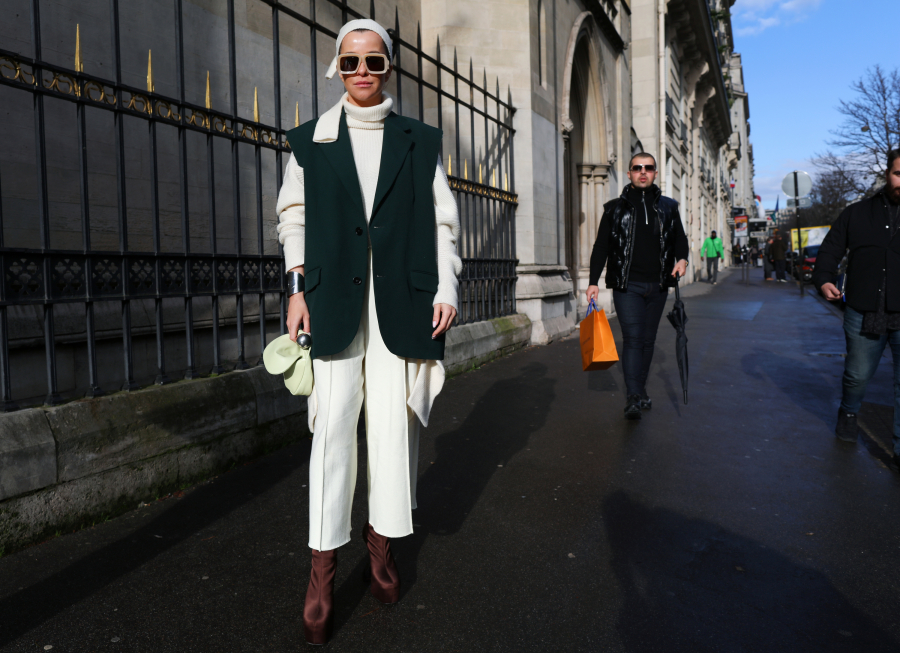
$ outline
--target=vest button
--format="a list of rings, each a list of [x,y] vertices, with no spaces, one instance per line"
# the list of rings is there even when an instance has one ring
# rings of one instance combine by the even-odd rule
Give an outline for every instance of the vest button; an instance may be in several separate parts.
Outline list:
[[[361,285],[362,281],[363,280],[359,277],[354,277],[353,279],[353,283],[356,285]]]
[[[363,229],[359,227],[358,226],[355,230],[356,234],[360,237],[363,233]]]

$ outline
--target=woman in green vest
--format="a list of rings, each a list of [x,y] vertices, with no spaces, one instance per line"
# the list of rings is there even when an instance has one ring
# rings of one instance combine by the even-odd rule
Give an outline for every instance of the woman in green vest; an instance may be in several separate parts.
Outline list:
[[[390,549],[390,539],[411,534],[417,474],[419,424],[427,425],[432,402],[444,384],[444,336],[456,317],[460,260],[455,248],[459,230],[458,209],[440,160],[441,131],[392,112],[393,100],[382,91],[392,72],[392,42],[383,27],[370,19],[347,22],[338,34],[335,59],[325,77],[340,73],[346,92],[332,110],[286,134],[292,151],[277,204],[279,239],[284,248],[290,293],[287,329],[294,339],[300,329],[311,333],[315,387],[309,399],[309,425],[313,435],[309,484],[312,569],[304,607],[304,633],[309,644],[325,644],[331,636],[336,549],[350,540],[351,507],[356,478],[356,427],[360,409],[364,407],[366,424],[369,520],[361,532],[370,553],[371,592],[384,604],[399,601],[400,580]]]

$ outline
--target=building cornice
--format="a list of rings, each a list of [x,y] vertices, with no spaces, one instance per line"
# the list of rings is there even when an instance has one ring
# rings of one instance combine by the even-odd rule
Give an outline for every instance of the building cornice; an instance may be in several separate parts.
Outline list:
[[[704,76],[704,83],[709,84],[715,91],[709,99],[709,108],[713,113],[717,126],[719,145],[726,143],[732,131],[728,90],[725,83],[715,31],[715,26],[706,0],[668,0],[668,16],[684,16],[684,19],[675,23],[679,41],[685,50],[693,49],[700,58],[708,62],[709,70]]]
[[[599,0],[587,0],[586,5],[597,23],[601,31],[616,51],[620,53],[624,51],[626,46],[624,41]]]

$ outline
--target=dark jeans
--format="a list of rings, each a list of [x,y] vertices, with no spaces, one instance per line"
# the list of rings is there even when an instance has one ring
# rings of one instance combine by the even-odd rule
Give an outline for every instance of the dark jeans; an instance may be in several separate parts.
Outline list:
[[[667,292],[659,287],[659,283],[648,283],[629,281],[626,291],[614,290],[613,295],[614,304],[623,335],[623,344],[621,356],[627,395],[646,395],[645,386],[653,356],[656,335],[667,297]]]
[[[775,260],[774,263],[776,275],[776,280],[785,280],[785,260]]]
[[[900,331],[891,331],[881,336],[861,333],[863,315],[848,306],[845,310],[844,319],[844,326],[847,348],[847,355],[843,377],[841,407],[847,412],[856,414],[860,411],[867,386],[875,372],[886,346],[890,345],[893,359],[894,401],[893,445],[895,454],[900,454]]]
[[[707,277],[709,282],[716,283],[717,277],[718,265],[719,261],[718,257],[710,258],[712,257],[707,257]]]

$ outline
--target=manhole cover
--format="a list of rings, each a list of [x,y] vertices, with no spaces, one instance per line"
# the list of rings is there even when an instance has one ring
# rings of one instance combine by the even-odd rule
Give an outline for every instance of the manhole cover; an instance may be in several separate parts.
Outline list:
[[[829,357],[838,357],[845,358],[847,353],[843,352],[812,352],[808,355],[814,356]]]

